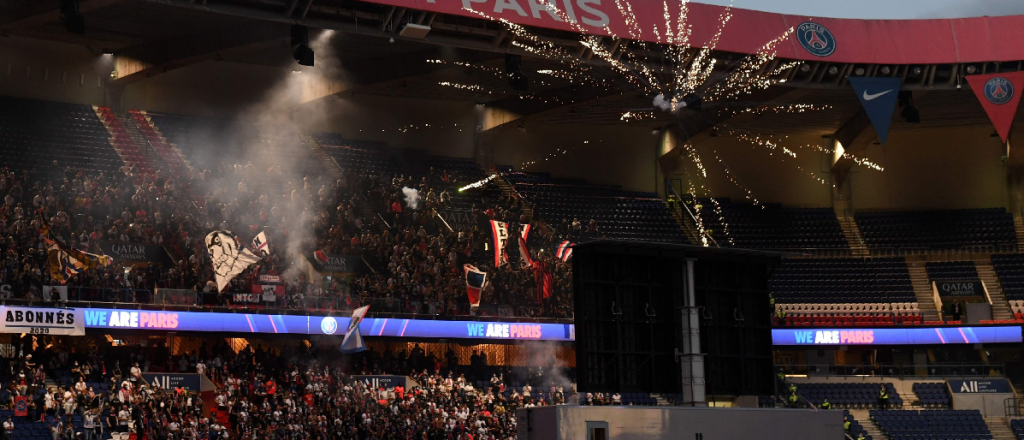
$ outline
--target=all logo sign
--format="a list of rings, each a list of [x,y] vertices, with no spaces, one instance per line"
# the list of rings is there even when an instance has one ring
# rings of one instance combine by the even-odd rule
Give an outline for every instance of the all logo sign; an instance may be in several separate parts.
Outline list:
[[[796,32],[797,39],[803,48],[810,53],[816,56],[825,57],[832,55],[836,48],[836,40],[830,31],[822,25],[811,22],[804,22],[797,27]]]

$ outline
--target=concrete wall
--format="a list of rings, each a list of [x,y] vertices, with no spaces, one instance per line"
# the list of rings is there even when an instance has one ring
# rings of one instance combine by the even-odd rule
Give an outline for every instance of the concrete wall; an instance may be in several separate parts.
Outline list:
[[[2,37],[0,41],[0,95],[27,98],[95,105],[109,105],[106,86],[106,82],[113,67],[113,58],[98,53],[94,53],[84,46],[14,37]]]
[[[517,410],[518,438],[524,440],[587,440],[586,425],[588,421],[603,421],[608,423],[609,440],[663,440],[694,439],[698,433],[706,440],[727,439],[800,440],[842,439],[842,411],[826,411],[738,408],[629,407],[550,406],[539,408]]]

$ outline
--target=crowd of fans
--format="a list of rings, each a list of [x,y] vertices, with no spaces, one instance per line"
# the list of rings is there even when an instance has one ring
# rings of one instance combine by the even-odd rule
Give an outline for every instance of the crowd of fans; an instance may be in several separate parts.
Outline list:
[[[94,175],[71,168],[42,172],[1,170],[0,191],[6,197],[0,211],[1,284],[9,285],[10,292],[1,293],[18,298],[52,300],[44,288],[52,284],[46,251],[48,238],[65,247],[97,253],[99,241],[157,245],[170,257],[122,270],[123,261],[70,277],[68,299],[91,301],[153,302],[155,289],[188,289],[197,292],[195,301],[208,305],[231,305],[234,293],[251,293],[256,273],[282,275],[286,293],[266,306],[346,310],[372,303],[374,311],[439,315],[508,315],[550,317],[572,317],[570,264],[554,258],[553,249],[572,229],[562,232],[524,214],[521,198],[500,192],[491,184],[459,195],[455,188],[462,183],[442,170],[430,169],[426,176],[386,175],[356,171],[335,177],[320,173],[284,173],[274,166],[264,171],[251,164],[222,165],[170,179],[161,172],[141,176],[129,165],[116,175]],[[217,228],[234,232],[243,244],[263,230],[269,237],[271,254],[218,293],[203,237]],[[511,232],[532,221],[530,248],[555,281],[550,297],[539,296],[533,269],[520,264],[516,243],[508,246],[509,264],[494,268],[490,219],[509,222]],[[357,272],[325,279],[310,279],[305,266],[318,253],[353,257],[365,263]],[[479,310],[471,310],[466,297],[463,265],[469,263],[489,273]],[[464,203],[458,207],[468,211],[473,224],[451,227],[436,215],[437,210],[452,208],[453,196]]]
[[[78,352],[79,338],[52,337],[38,338],[28,335],[15,339],[6,357],[0,358],[0,408],[11,410],[20,396],[28,397],[27,415],[9,418],[8,434],[21,424],[45,421],[56,439],[101,438],[108,432],[132,432],[140,439],[291,439],[511,439],[516,437],[516,408],[577,402],[573,385],[566,383],[565,370],[551,365],[534,367],[515,379],[523,384],[512,389],[506,379],[516,375],[506,368],[488,367],[486,357],[474,355],[469,365],[460,365],[450,350],[443,361],[427,354],[418,345],[408,353],[366,351],[357,355],[341,355],[333,345],[320,349],[300,343],[276,351],[247,347],[236,352],[222,339],[181,356],[171,356],[165,347],[94,347]],[[181,389],[164,389],[143,379],[143,371],[199,373],[209,377],[216,387],[211,396]],[[414,382],[374,386],[356,375],[407,374]],[[580,404],[616,404],[622,401],[618,396],[579,396]]]

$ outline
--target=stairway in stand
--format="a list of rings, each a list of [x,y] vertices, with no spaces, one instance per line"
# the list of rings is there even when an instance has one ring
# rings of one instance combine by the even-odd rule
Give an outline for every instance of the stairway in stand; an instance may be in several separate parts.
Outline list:
[[[513,186],[502,176],[499,173],[492,181],[506,196],[511,193],[519,196],[518,192],[516,192]],[[526,200],[525,199],[522,208],[522,212],[526,215],[527,219],[533,219],[533,204]],[[497,173],[494,169],[481,166],[481,168],[487,176]]]
[[[1017,243],[1018,252],[1024,252],[1024,217],[1014,216],[1014,226]]]
[[[316,156],[325,166],[330,173],[336,178],[340,178],[342,175],[342,170],[340,166],[314,137],[307,135],[300,135],[302,141],[313,151]]]
[[[980,279],[984,283],[987,290],[992,301],[992,320],[1009,320],[1014,319],[1014,317],[1004,293],[1000,282],[992,264],[990,255],[982,257],[977,257],[973,260]]]
[[[141,176],[155,173],[156,167],[148,161],[148,156],[138,149],[138,148],[129,136],[118,118],[110,108],[93,106],[93,109],[107,130],[110,135],[109,141],[111,145],[125,164],[129,166],[134,166],[139,177],[135,183],[141,183]]]
[[[851,256],[858,257],[867,257],[871,255],[865,243],[862,235],[853,217],[837,217],[843,233],[851,250]]]
[[[874,421],[870,419],[868,410],[849,410],[850,414],[859,422],[862,427],[873,440],[888,440],[888,438],[874,422]]]
[[[143,133],[138,128],[135,123],[126,117],[120,116],[116,116],[120,124],[124,129],[128,137],[133,143],[140,153],[157,169],[163,171],[166,177],[171,177],[168,173],[170,170],[164,161],[150,143]]]
[[[1006,417],[985,417],[984,419],[994,440],[1016,440],[1016,436],[1009,426]]]
[[[676,222],[686,234],[688,240],[693,244],[701,245],[701,242],[698,228],[692,217],[688,214],[684,213],[684,208],[681,206],[672,207],[665,201],[666,206],[671,213]],[[677,205],[678,204],[683,202],[676,201]]]
[[[932,293],[931,285],[929,280],[924,261],[912,261],[908,259],[907,264],[914,292],[922,315],[923,321],[939,321],[940,317]]]

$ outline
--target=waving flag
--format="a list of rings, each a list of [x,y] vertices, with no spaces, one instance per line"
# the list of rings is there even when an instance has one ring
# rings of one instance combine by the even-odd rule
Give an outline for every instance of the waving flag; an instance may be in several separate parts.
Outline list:
[[[369,306],[367,305],[354,310],[345,336],[342,342],[340,349],[341,353],[354,353],[364,351],[366,347],[360,333],[359,326],[368,310]]]
[[[486,285],[486,273],[481,271],[473,265],[467,264],[464,267],[467,291],[467,295],[471,308],[475,308],[479,306],[482,291]]]
[[[66,283],[70,278],[87,270],[112,264],[112,259],[107,256],[96,255],[71,248],[64,248],[54,241],[49,239],[45,239],[47,251],[47,258],[50,271],[51,279],[54,283],[62,285]]]
[[[270,256],[270,251],[265,232],[261,231],[260,233],[253,238],[252,244],[256,254],[263,256]]]
[[[555,256],[559,259],[563,261],[567,261],[571,257],[572,253],[572,247],[576,244],[567,240],[563,241],[557,246]]]
[[[527,247],[526,239],[524,237],[520,237],[518,241],[520,253],[521,266],[526,269],[532,268],[533,260]]]
[[[259,257],[243,247],[239,247],[234,237],[227,231],[213,231],[206,236],[206,242],[215,273],[215,277],[218,287],[218,291],[222,291],[232,279],[251,265],[259,261]]]
[[[491,221],[492,233],[493,237],[495,257],[494,258],[494,266],[499,267],[506,263],[508,260],[507,256],[504,251],[509,238],[508,229],[508,223],[492,220]]]

